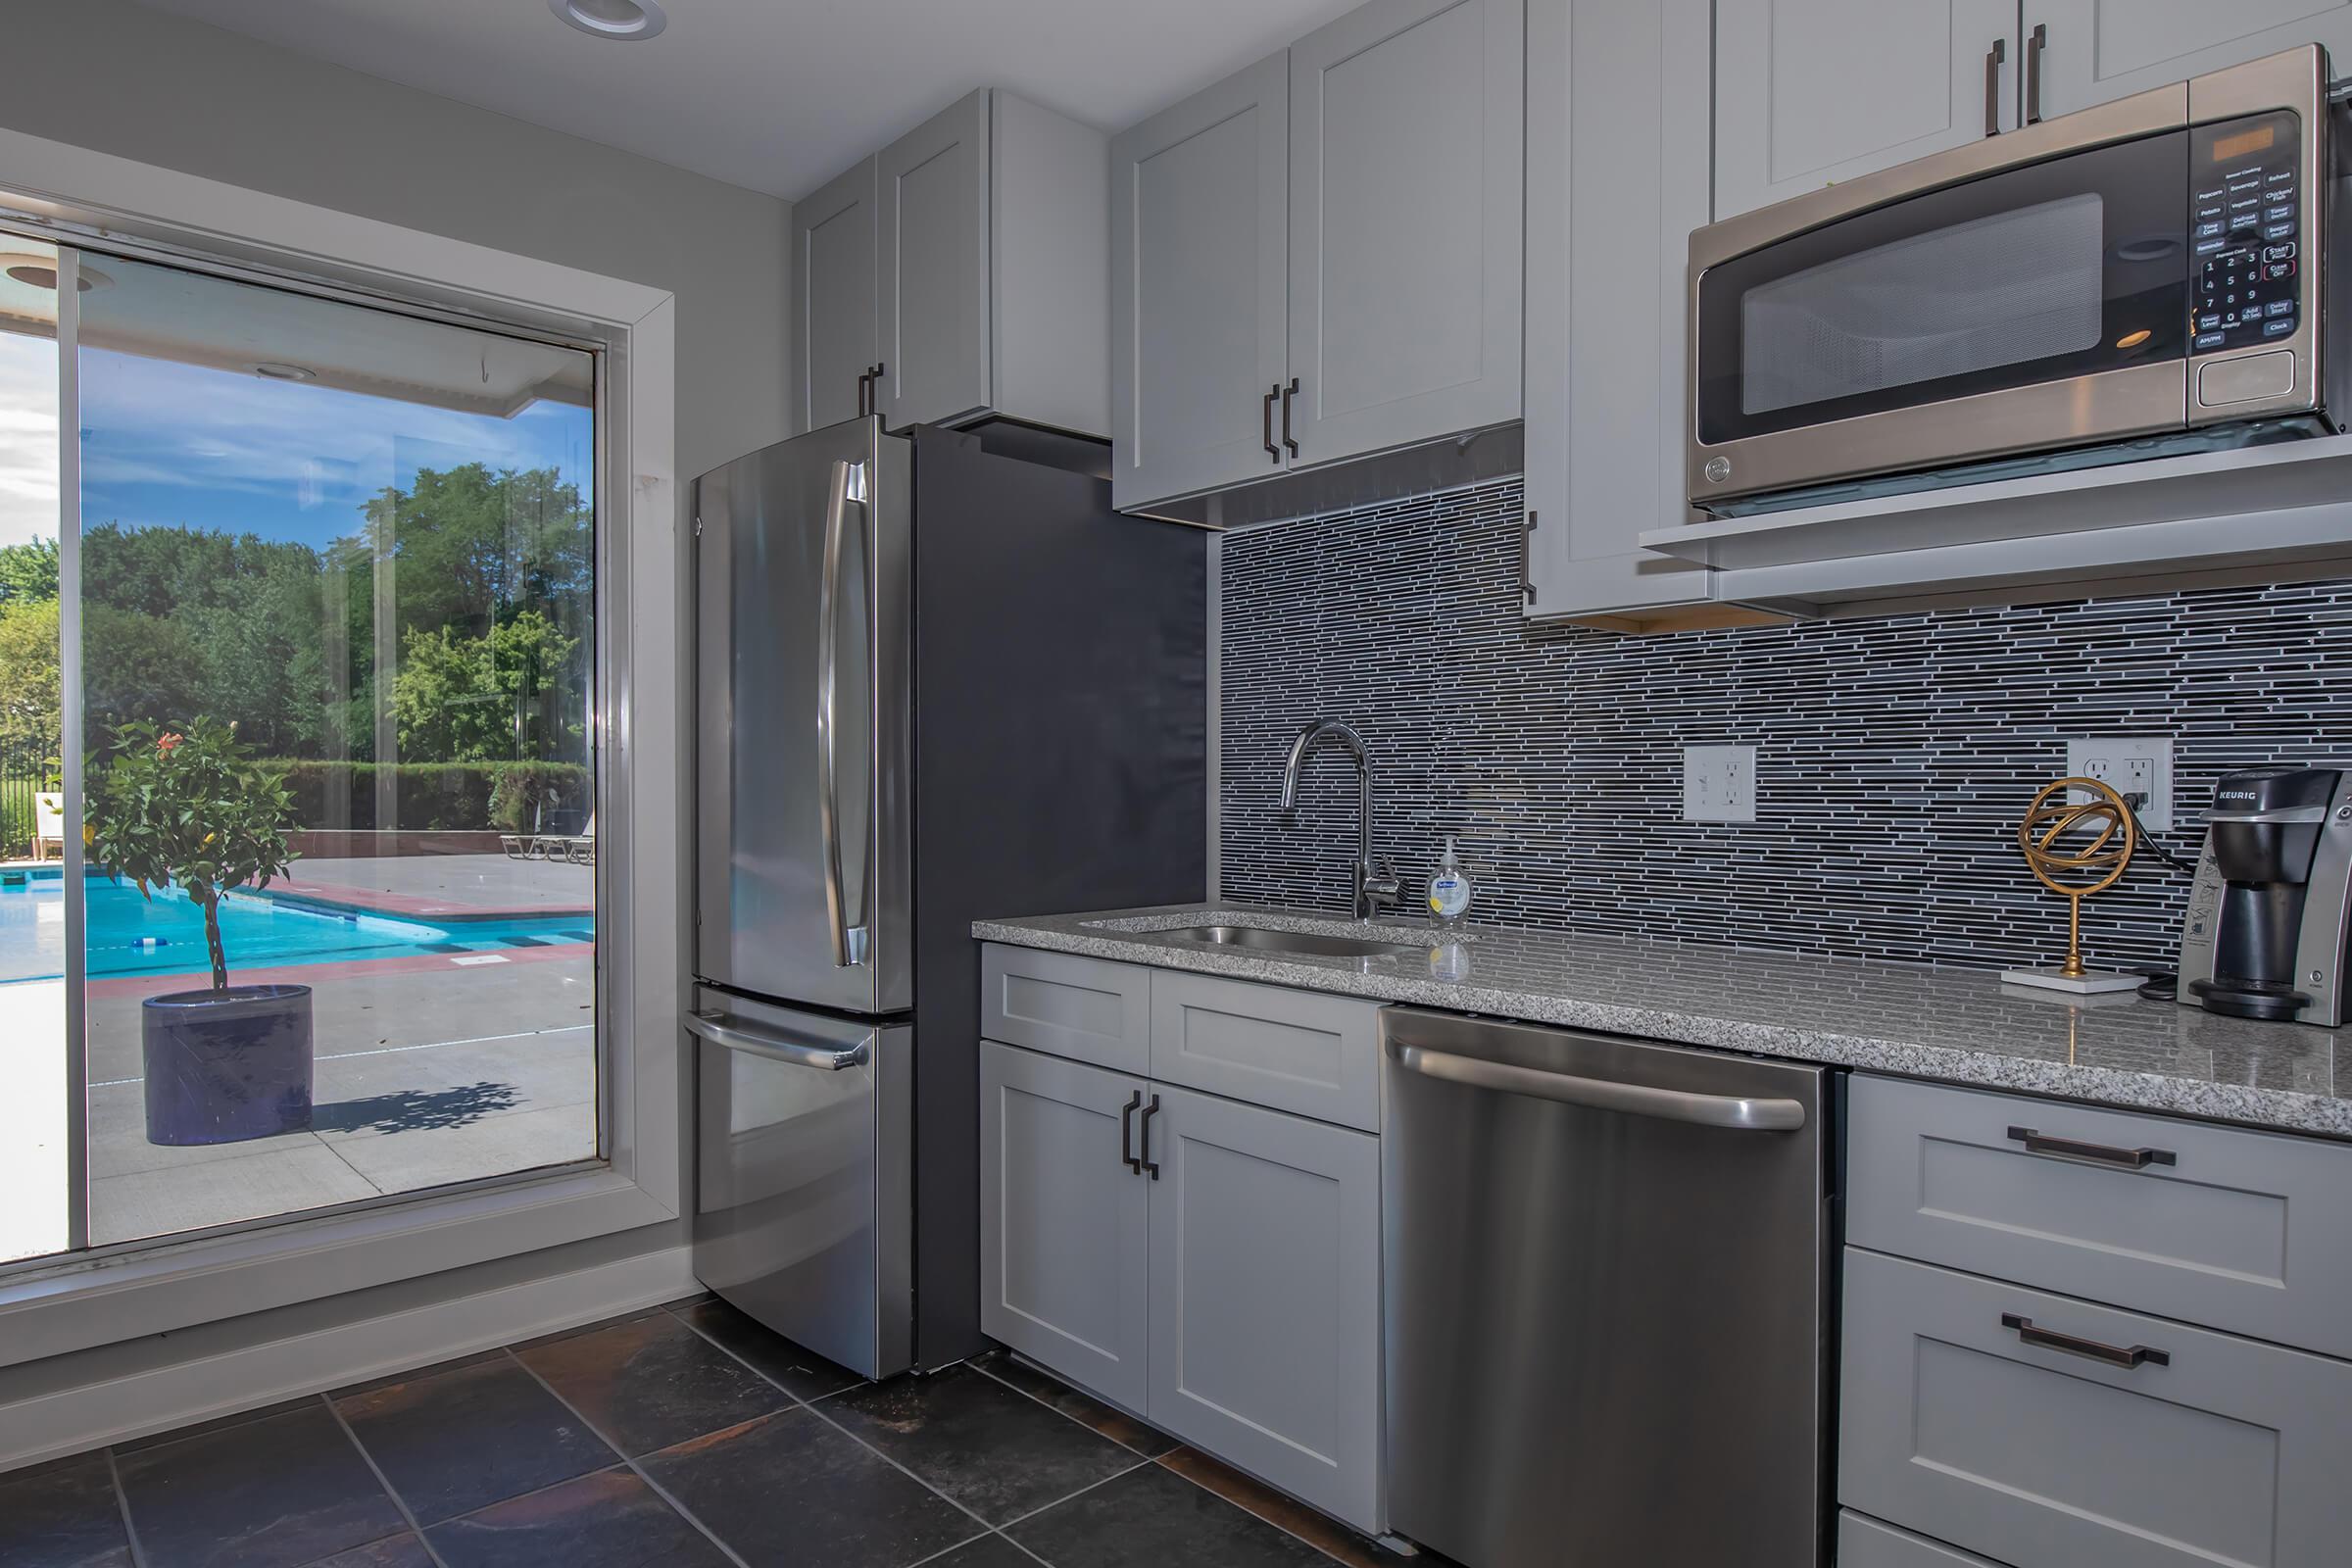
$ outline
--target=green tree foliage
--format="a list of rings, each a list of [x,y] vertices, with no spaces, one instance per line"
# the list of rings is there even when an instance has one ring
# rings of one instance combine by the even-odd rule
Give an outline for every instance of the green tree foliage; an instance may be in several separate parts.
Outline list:
[[[217,530],[103,523],[82,535],[89,740],[103,749],[127,721],[194,711],[235,715],[241,742],[270,757],[367,761],[375,760],[377,659],[388,648],[418,670],[393,669],[389,694],[405,763],[506,760],[584,761],[593,587],[593,516],[580,492],[552,469],[507,470],[476,464],[419,472],[410,488],[389,487],[363,505],[357,532],[324,548]],[[388,605],[393,616],[379,647],[377,613]]]
[[[14,768],[54,756],[59,750],[61,737],[59,605],[54,599],[0,603],[0,753]]]
[[[59,545],[55,539],[35,539],[28,543],[0,547],[0,607],[28,602],[55,601],[59,591]]]
[[[561,713],[551,709],[561,673],[571,668],[580,641],[564,635],[537,610],[522,610],[480,636],[455,635],[449,626],[406,632],[392,698],[403,755],[460,761],[560,756],[568,740]]]
[[[285,873],[293,858],[285,833],[292,815],[290,795],[281,779],[258,765],[232,725],[201,714],[176,732],[135,719],[120,726],[116,753],[104,768],[94,769],[86,807],[93,861],[134,881],[149,900],[158,886],[177,885],[204,914],[214,990],[227,989],[227,968],[219,920],[219,900],[226,892],[247,885],[263,887]]]

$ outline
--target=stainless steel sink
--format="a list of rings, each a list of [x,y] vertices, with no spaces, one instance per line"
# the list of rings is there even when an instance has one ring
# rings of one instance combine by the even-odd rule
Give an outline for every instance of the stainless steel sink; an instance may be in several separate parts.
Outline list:
[[[1228,925],[1206,925],[1170,930],[1163,934],[1182,940],[1259,951],[1341,957],[1421,955],[1426,947],[1351,937]]]

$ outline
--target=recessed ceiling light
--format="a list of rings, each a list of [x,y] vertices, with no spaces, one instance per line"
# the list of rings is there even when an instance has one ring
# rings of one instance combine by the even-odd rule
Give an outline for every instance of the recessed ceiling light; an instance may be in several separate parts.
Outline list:
[[[548,0],[550,10],[566,24],[595,37],[620,41],[633,41],[652,38],[666,27],[667,16],[657,0]]]
[[[19,254],[0,255],[0,271],[13,280],[30,287],[54,291],[57,287],[57,263],[51,258]],[[106,274],[84,265],[77,272],[77,293],[85,293],[112,281]]]
[[[254,365],[252,368],[257,375],[275,380],[301,382],[315,380],[318,373],[307,368],[286,363],[267,362]]]

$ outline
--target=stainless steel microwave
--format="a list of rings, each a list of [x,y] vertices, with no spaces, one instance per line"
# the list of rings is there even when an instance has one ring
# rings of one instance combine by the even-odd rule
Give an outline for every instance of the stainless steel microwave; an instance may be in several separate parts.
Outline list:
[[[2340,199],[2327,52],[2311,45],[2037,123],[1726,220],[1691,234],[1689,271],[1688,492],[1693,508],[1723,515],[2027,471],[2328,433],[2343,429],[2346,345],[2329,341],[2348,314],[2328,293]]]

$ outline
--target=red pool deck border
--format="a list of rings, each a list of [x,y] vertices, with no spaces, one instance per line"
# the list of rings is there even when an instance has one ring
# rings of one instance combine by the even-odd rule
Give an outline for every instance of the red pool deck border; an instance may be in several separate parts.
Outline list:
[[[341,914],[379,914],[442,924],[523,918],[581,918],[595,915],[593,902],[576,906],[543,905],[473,905],[338,884],[310,883],[291,877],[274,880],[261,895],[286,905]]]
[[[407,974],[445,973],[453,969],[484,969],[498,966],[477,961],[485,957],[497,957],[509,963],[538,963],[577,959],[594,956],[594,943],[569,943],[501,950],[493,953],[405,955],[381,958],[343,960],[255,968],[230,968],[231,985],[279,984],[315,985],[338,979],[374,979]],[[87,981],[85,993],[95,999],[142,998],[153,995],[205,989],[205,975],[201,972],[125,976]],[[457,963],[460,958],[475,959],[473,963]]]

